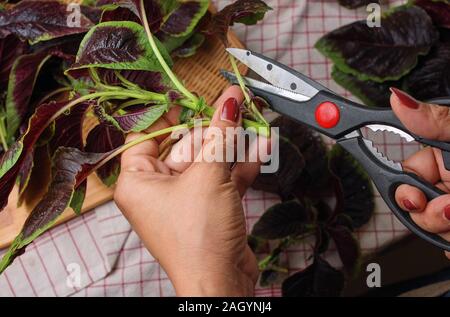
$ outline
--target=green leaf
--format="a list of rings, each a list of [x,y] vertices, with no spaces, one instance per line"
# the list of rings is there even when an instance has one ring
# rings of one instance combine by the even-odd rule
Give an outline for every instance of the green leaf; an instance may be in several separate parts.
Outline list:
[[[378,82],[383,82],[389,80],[397,80],[410,72],[417,64],[419,56],[428,54],[431,48],[438,41],[438,33],[430,18],[424,10],[415,6],[402,6],[396,8],[385,15],[381,21],[381,27],[369,27],[364,19],[342,27],[327,34],[318,41],[315,46],[322,54],[331,59],[342,72],[354,75],[360,80],[372,80]]]
[[[92,67],[100,67],[119,70],[142,70],[163,72],[163,70],[157,58],[152,50],[143,27],[135,22],[127,21],[113,21],[98,24],[87,33],[80,45],[75,64],[70,69],[76,69]],[[156,44],[164,59],[171,68],[173,63],[165,47],[155,38]]]

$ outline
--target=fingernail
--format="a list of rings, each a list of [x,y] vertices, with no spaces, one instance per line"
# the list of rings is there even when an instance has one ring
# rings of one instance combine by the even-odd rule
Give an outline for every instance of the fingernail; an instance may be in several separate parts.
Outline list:
[[[450,205],[447,205],[444,209],[444,215],[446,219],[450,221]]]
[[[221,120],[228,121],[233,123],[238,121],[239,113],[239,106],[236,99],[234,98],[228,98],[224,103],[222,109],[221,116]]]
[[[411,109],[418,109],[420,105],[420,104],[418,101],[408,94],[404,92],[403,91],[393,87],[390,88],[390,89],[392,93],[398,97],[402,104]]]
[[[411,201],[407,199],[403,200],[403,203],[404,207],[410,211],[413,211],[418,209],[416,205]]]

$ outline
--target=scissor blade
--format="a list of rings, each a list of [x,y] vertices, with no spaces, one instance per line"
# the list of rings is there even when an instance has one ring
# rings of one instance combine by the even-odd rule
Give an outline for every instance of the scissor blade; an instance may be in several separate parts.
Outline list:
[[[234,48],[228,48],[227,51],[236,58],[266,80],[271,84],[277,87],[295,92],[311,98],[317,94],[319,90],[288,70],[287,70],[285,66],[275,61],[261,55],[253,53],[253,52],[246,50]]]
[[[262,90],[268,92],[272,94],[277,95],[293,100],[301,102],[306,101],[310,99],[310,97],[297,93],[267,84],[247,77],[243,77],[244,81],[245,81],[246,85],[249,89],[254,88]],[[221,74],[232,84],[239,84],[237,77],[232,73],[225,70],[221,70]]]

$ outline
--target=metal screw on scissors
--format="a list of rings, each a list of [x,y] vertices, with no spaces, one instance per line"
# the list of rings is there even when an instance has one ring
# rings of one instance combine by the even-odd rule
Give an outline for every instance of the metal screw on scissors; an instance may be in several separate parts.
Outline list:
[[[310,78],[278,62],[259,54],[246,50],[231,48],[227,51],[268,82],[266,83],[245,77],[247,86],[254,94],[267,100],[273,110],[296,121],[307,125],[319,132],[333,139],[356,158],[365,169],[373,181],[381,196],[398,219],[412,232],[423,239],[445,250],[450,252],[450,243],[438,235],[426,231],[421,228],[411,219],[410,215],[399,207],[395,200],[395,190],[402,184],[408,184],[422,190],[430,201],[445,193],[413,173],[404,171],[401,164],[391,161],[378,152],[371,141],[362,136],[360,129],[366,127],[374,131],[386,131],[396,133],[409,142],[414,141],[438,148],[442,150],[445,167],[450,171],[450,143],[422,138],[412,133],[400,122],[391,109],[381,109],[369,108],[351,101],[336,94]],[[237,79],[234,74],[226,71],[221,72],[230,82],[237,84]],[[441,98],[430,101],[434,103],[450,105],[450,98]]]

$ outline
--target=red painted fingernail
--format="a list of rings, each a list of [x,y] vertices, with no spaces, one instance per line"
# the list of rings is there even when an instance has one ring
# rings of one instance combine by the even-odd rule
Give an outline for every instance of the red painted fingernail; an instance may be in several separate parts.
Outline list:
[[[238,121],[239,113],[239,106],[236,99],[234,98],[228,98],[224,103],[222,108],[221,117],[222,120],[233,122],[237,122]]]
[[[444,215],[446,219],[450,221],[450,205],[449,205],[445,207],[444,210]]]
[[[397,96],[403,105],[411,109],[418,109],[420,105],[420,104],[418,101],[408,94],[404,92],[403,91],[393,87],[390,88],[390,89],[393,94]]]
[[[407,199],[404,199],[403,202],[404,207],[410,211],[413,211],[418,209],[416,205],[411,201]]]

